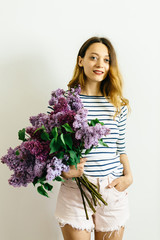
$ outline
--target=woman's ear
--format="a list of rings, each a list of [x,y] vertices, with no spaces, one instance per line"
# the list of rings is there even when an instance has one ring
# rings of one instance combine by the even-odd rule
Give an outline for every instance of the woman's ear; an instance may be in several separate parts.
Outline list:
[[[80,55],[78,58],[79,58],[78,63],[79,66],[82,67],[83,67],[83,59]]]

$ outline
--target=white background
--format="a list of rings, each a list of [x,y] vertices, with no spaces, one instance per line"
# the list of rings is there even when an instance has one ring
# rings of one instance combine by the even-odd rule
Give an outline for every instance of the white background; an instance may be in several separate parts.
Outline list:
[[[158,154],[160,112],[159,83],[160,68],[159,63],[160,48],[159,44],[160,40],[159,27],[159,1],[135,0],[83,0],[79,1],[73,0],[62,0],[58,1],[52,0],[6,0],[0,2],[0,132],[0,156],[4,155],[9,147],[14,147],[20,144],[17,137],[18,130],[30,125],[28,118],[41,112],[46,112],[51,91],[60,88],[67,88],[67,84],[71,78],[76,61],[77,52],[85,40],[92,36],[109,37],[116,50],[119,64],[125,83],[125,96],[130,99],[132,111],[128,119],[127,134],[127,150],[134,178],[134,183],[129,189],[131,215],[125,230],[124,240],[159,240],[160,231],[159,178],[160,160]],[[11,173],[7,166],[0,164],[0,239],[5,240],[61,240],[62,236],[54,215],[55,204],[60,184],[55,183],[53,192],[50,199],[46,199],[38,194],[31,184],[26,188],[14,188],[8,185],[8,179]]]

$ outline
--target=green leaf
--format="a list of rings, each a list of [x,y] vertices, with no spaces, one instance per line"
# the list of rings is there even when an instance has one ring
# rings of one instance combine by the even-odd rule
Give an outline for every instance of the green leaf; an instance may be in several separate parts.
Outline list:
[[[60,138],[63,144],[66,145],[64,139],[64,135],[63,132],[60,136]]]
[[[80,158],[79,155],[77,156],[76,152],[72,150],[68,151],[70,155],[70,160],[69,158],[70,165],[75,165],[76,167],[78,162],[79,163],[80,162]]]
[[[46,183],[43,185],[46,190],[51,191],[53,187],[53,186],[48,183]]]
[[[18,134],[19,140],[25,141],[25,128],[21,129],[23,130],[19,130]]]
[[[61,147],[66,150],[67,150],[66,144],[63,143],[64,137],[61,137],[64,135],[60,136],[62,135],[58,136],[57,140],[57,144],[59,147],[60,149]],[[62,141],[62,139],[63,139],[63,140]]]
[[[98,139],[99,144],[104,145],[102,146],[108,147],[108,145],[106,143],[105,144],[101,138],[99,141]]]
[[[93,148],[93,145],[90,149],[86,149],[86,150],[84,154],[88,154]]]
[[[45,184],[43,183],[46,179],[46,177],[45,176],[41,176],[43,177],[39,178],[39,182]]]
[[[61,147],[59,143],[55,142],[55,141],[54,137],[51,141],[50,146],[50,150],[51,148],[50,154],[51,154],[58,151],[60,148]]]
[[[44,184],[45,179],[46,181],[46,177],[44,176],[40,177],[42,178],[36,177],[34,178],[33,183],[34,187],[37,183],[41,183],[43,186]]]
[[[18,149],[15,153],[17,157],[20,153]]]
[[[91,122],[87,124],[90,126],[94,126],[98,123],[101,123],[99,124],[104,125],[104,123],[99,121],[97,118],[96,119],[89,121]]]
[[[74,159],[70,158],[69,158],[68,162],[67,160],[68,165],[75,165],[75,166],[77,170],[77,164]]]
[[[50,140],[49,135],[47,132],[42,132],[41,135],[41,139],[45,141],[46,141]]]
[[[39,186],[38,188],[37,186],[37,191],[42,195],[48,197],[49,197],[47,192],[44,190],[43,186]]]
[[[55,140],[56,141],[57,141],[58,133],[58,129],[59,128],[55,127],[53,128],[52,128],[51,132]]]
[[[68,123],[64,123],[66,124],[62,125],[63,129],[64,127],[66,131],[69,132],[73,133],[74,132]]]
[[[37,177],[35,177],[33,181],[33,185],[35,186],[38,182],[39,178]]]
[[[98,122],[99,124],[99,120],[97,118],[93,120],[90,120],[92,121],[88,124],[91,126],[95,126]]]
[[[73,143],[72,138],[70,132],[69,134],[65,134],[64,136],[64,140],[66,145],[69,146],[70,149],[72,149]]]
[[[69,151],[70,156],[72,159],[76,159],[76,153],[72,150]]]
[[[85,154],[85,155],[89,153],[92,149],[87,149],[84,154]]]
[[[56,181],[64,182],[64,179],[59,176],[57,176],[53,181],[57,180]]]

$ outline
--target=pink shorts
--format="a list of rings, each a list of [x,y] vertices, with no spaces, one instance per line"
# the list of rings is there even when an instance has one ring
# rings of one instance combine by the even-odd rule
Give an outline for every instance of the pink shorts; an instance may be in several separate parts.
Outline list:
[[[70,180],[72,179],[65,180],[61,185],[57,201],[57,207],[56,205],[55,216],[62,228],[66,223],[70,225],[74,228],[81,230],[93,231],[95,228],[95,231],[107,232],[112,231],[119,230],[119,228],[125,225],[126,221],[129,217],[128,196],[127,190],[120,192],[113,188],[107,188],[105,187],[115,179],[111,174],[106,177],[99,178],[89,177],[88,178],[91,182],[98,186],[99,191],[104,199],[108,204],[107,206],[102,203],[101,206],[97,205],[95,215],[89,207],[86,202],[89,219],[87,221],[86,217],[79,188],[78,187],[75,181]]]

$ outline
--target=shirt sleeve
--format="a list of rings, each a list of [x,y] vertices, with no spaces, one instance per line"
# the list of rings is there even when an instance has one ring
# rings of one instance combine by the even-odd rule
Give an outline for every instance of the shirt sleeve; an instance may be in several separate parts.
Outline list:
[[[120,117],[118,125],[119,132],[119,136],[117,142],[117,152],[120,154],[126,154],[125,139],[126,127],[126,123],[128,110],[127,106],[123,106],[121,110]]]

